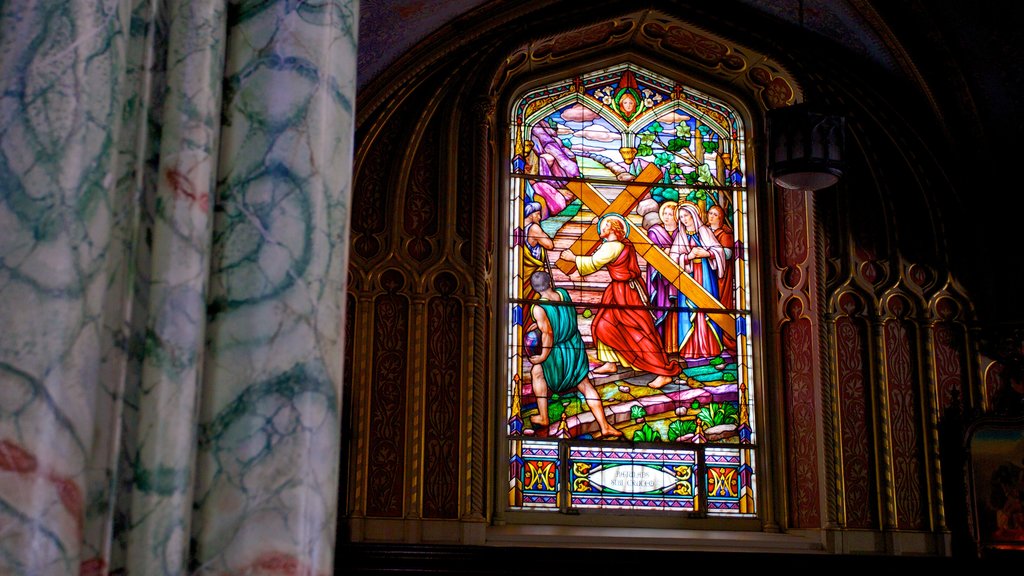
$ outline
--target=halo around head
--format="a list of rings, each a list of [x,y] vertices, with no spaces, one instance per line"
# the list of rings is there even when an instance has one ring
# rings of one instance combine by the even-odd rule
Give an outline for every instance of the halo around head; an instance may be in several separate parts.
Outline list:
[[[614,219],[618,220],[622,223],[625,233],[625,237],[628,238],[631,230],[630,221],[622,215],[618,213],[608,213],[600,217],[597,224],[599,231],[602,230],[603,222],[607,219]]]

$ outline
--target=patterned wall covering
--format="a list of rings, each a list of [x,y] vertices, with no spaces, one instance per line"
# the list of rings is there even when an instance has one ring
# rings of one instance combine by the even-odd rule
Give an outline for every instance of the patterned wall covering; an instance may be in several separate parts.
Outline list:
[[[888,306],[889,317],[883,320],[884,354],[884,366],[888,391],[886,400],[889,408],[889,424],[893,465],[893,480],[896,497],[895,507],[897,526],[918,529],[922,527],[924,509],[923,500],[925,496],[922,485],[923,443],[920,430],[921,420],[917,341],[917,331],[909,316],[912,312],[910,303],[907,298],[897,295],[889,299]]]
[[[779,289],[779,315],[776,321],[781,324],[782,378],[786,403],[786,437],[790,503],[790,521],[793,526],[808,527],[819,525],[822,515],[820,504],[820,475],[818,469],[820,435],[817,431],[819,420],[815,366],[817,359],[817,329],[811,319],[817,314],[815,306],[807,304],[814,293],[812,279],[816,266],[812,256],[812,228],[808,221],[809,206],[807,194],[798,191],[778,189],[776,199],[778,223],[775,282]]]
[[[405,491],[403,481],[406,445],[406,414],[408,386],[407,373],[409,362],[409,334],[410,312],[409,299],[400,292],[405,287],[405,280],[399,271],[389,270],[380,277],[384,292],[374,300],[374,331],[372,353],[372,395],[368,435],[370,439],[367,472],[367,513],[371,515],[397,517],[402,515]]]
[[[429,299],[427,305],[427,333],[431,335],[426,345],[426,399],[431,408],[424,416],[424,481],[423,515],[428,518],[457,518],[459,485],[452,479],[457,477],[459,467],[460,391],[463,387],[462,370],[463,332],[463,305],[451,296],[457,287],[457,281],[451,273],[444,272],[435,279],[433,287],[437,295]]]
[[[472,293],[476,283],[468,278],[486,273],[486,267],[473,260],[486,254],[480,245],[482,197],[476,171],[459,170],[454,160],[461,155],[479,155],[478,123],[450,124],[450,117],[433,108],[427,114],[411,105],[382,111],[385,120],[364,127],[365,142],[356,177],[359,193],[354,196],[352,288],[355,301],[368,306],[356,306],[353,338],[352,411],[354,438],[350,444],[350,489],[347,499],[353,514],[374,517],[407,517],[456,520],[469,512],[460,499],[465,492],[477,495],[468,508],[483,509],[483,443],[466,442],[467,421],[477,430],[482,429],[485,395],[469,391],[464,378],[480,365],[482,338],[474,319],[480,308]],[[424,105],[445,90],[441,84],[425,84],[412,100]],[[461,484],[467,464],[476,471],[469,486]],[[446,151],[447,146],[458,147],[460,155]],[[477,407],[467,414],[466,404]]]
[[[967,368],[965,356],[965,343],[967,337],[963,323],[959,317],[960,307],[956,301],[948,297],[940,297],[934,306],[932,315],[935,319],[931,326],[934,355],[935,384],[938,401],[938,408],[941,414],[950,409],[958,409],[964,402],[965,375]]]
[[[870,387],[871,382],[869,345],[870,339],[869,325],[865,319],[865,307],[863,299],[855,293],[848,292],[838,295],[839,312],[834,321],[834,347],[836,392],[838,399],[836,414],[839,425],[839,443],[842,456],[840,464],[842,470],[844,519],[846,527],[868,529],[878,525],[877,494],[874,478],[877,471],[874,454],[874,435],[871,418],[873,391]]]
[[[439,135],[438,127],[429,126],[420,145],[406,176],[409,180],[407,187],[407,194],[402,205],[403,239],[406,243],[405,250],[415,261],[422,262],[431,257],[433,250],[430,240],[437,236],[438,228],[439,188],[437,167],[439,162],[437,151]]]
[[[818,457],[817,434],[815,428],[817,416],[813,370],[814,364],[812,326],[810,319],[803,314],[803,307],[799,299],[791,299],[787,306],[788,320],[782,325],[783,377],[786,387],[786,395],[788,475],[790,480],[791,524],[797,527],[811,527],[819,525],[821,519],[819,474],[817,469]]]

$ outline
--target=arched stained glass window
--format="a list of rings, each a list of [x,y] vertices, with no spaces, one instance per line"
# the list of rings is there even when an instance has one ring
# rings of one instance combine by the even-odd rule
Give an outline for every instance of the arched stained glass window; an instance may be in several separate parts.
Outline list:
[[[710,516],[750,517],[756,514],[755,424],[752,345],[747,334],[751,318],[744,125],[737,112],[728,105],[679,82],[629,64],[620,64],[532,90],[513,104],[511,123],[507,336],[509,365],[507,387],[508,509],[566,511],[589,509],[670,510]]]

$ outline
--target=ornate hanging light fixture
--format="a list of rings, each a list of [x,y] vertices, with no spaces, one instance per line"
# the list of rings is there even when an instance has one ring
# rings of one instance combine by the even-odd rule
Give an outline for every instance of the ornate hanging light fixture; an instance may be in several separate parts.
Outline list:
[[[769,174],[775,184],[786,189],[812,191],[823,189],[835,185],[842,175],[845,146],[845,118],[809,104],[806,94],[803,102],[787,107],[770,110],[767,115],[767,125],[769,152]],[[806,50],[810,51],[809,39],[804,23],[804,11],[803,0],[798,1],[798,11],[801,41]]]
[[[770,176],[775,184],[786,189],[813,191],[829,187],[837,183],[843,173],[843,158],[845,147],[845,117],[818,110],[806,102],[769,111],[767,117]]]

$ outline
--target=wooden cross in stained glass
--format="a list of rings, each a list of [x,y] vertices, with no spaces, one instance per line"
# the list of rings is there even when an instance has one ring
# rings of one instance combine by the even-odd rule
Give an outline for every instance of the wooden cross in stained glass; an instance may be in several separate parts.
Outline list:
[[[573,254],[582,255],[591,255],[601,243],[597,222],[605,214],[626,214],[634,209],[649,189],[660,182],[663,175],[661,169],[654,164],[650,164],[610,203],[589,183],[582,181],[570,181],[566,187],[598,218],[587,227],[570,247]],[[694,304],[705,311],[730,336],[735,337],[735,323],[733,315],[724,311],[724,306],[669,257],[662,248],[652,243],[644,230],[635,226],[629,235],[638,255],[662,274]],[[575,263],[559,258],[555,263],[561,271],[568,275],[576,271]]]

